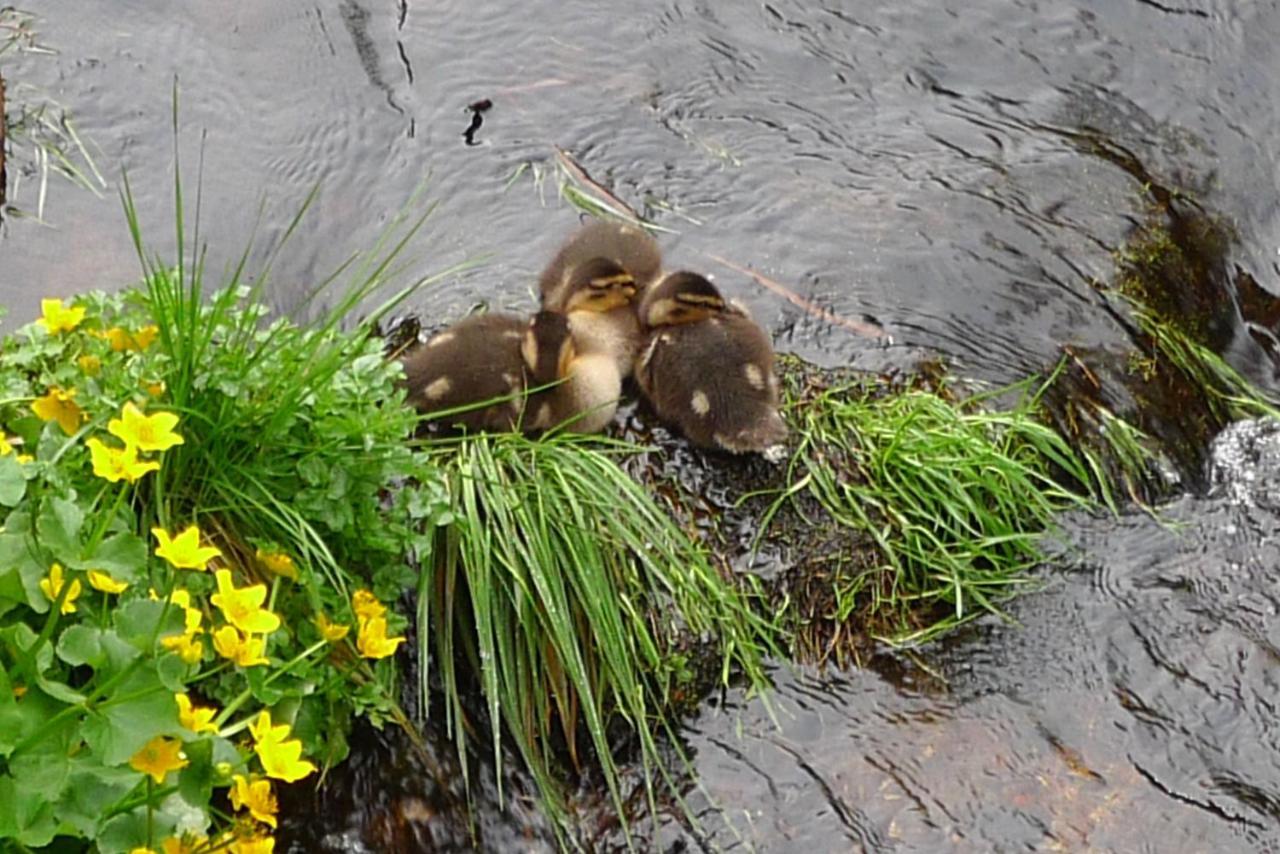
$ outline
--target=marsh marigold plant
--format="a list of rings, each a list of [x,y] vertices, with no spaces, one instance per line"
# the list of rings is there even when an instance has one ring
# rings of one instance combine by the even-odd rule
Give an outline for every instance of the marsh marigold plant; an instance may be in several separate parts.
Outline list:
[[[45,301],[39,319],[0,340],[0,647],[0,850],[91,850],[177,854],[273,851],[277,785],[305,785],[347,755],[347,734],[357,714],[391,720],[396,710],[391,663],[364,659],[348,628],[358,621],[347,591],[361,589],[398,596],[411,546],[408,507],[436,507],[402,477],[430,477],[404,446],[413,414],[394,405],[396,373],[366,334],[308,333],[281,321],[265,336],[263,307],[244,302],[238,287],[204,299],[167,271],[152,271],[140,290]],[[363,643],[370,650],[396,641],[374,627]],[[398,488],[392,516],[384,498]]]

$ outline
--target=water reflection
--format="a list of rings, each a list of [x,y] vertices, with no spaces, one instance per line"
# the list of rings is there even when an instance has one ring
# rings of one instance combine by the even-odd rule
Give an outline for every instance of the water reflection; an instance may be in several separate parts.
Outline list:
[[[1066,566],[1044,573],[1045,590],[1014,602],[1009,625],[990,618],[925,656],[925,670],[898,656],[847,675],[780,674],[780,730],[757,703],[734,714],[707,711],[689,727],[699,778],[726,823],[712,833],[713,843],[730,849],[910,851],[1075,850],[1155,851],[1266,850],[1280,842],[1280,727],[1276,726],[1275,701],[1280,584],[1270,570],[1280,557],[1274,532],[1280,519],[1280,427],[1249,422],[1233,426],[1214,446],[1213,492],[1204,498],[1185,498],[1151,516],[1070,519]],[[667,843],[684,835],[670,823],[657,836]]]
[[[962,375],[1012,381],[1053,361],[1064,343],[1123,365],[1130,339],[1092,288],[1114,272],[1113,252],[1147,213],[1135,173],[1079,144],[1084,133],[1130,153],[1152,176],[1187,189],[1233,222],[1231,302],[1241,280],[1262,292],[1280,290],[1280,118],[1272,80],[1280,59],[1276,2],[1177,0],[861,4],[782,0],[729,9],[703,2],[383,3],[337,0],[305,5],[124,0],[41,7],[43,35],[61,54],[6,63],[5,77],[42,88],[74,110],[111,183],[128,169],[150,242],[172,253],[169,102],[175,74],[182,83],[182,144],[190,182],[205,131],[202,227],[215,273],[257,232],[259,262],[315,184],[322,190],[300,234],[279,259],[271,300],[288,313],[310,286],[375,237],[426,176],[439,209],[409,253],[411,276],[491,251],[486,267],[420,294],[411,309],[441,319],[481,300],[527,311],[534,274],[576,220],[575,210],[510,177],[526,161],[549,165],[560,145],[620,197],[679,234],[664,238],[672,264],[708,269],[776,335],[778,347],[830,365],[877,366],[920,347],[952,358]],[[839,676],[780,674],[781,731],[753,704],[732,714],[707,707],[688,732],[707,795],[692,793],[707,839],[668,819],[652,832],[658,844],[772,850],[1236,850],[1280,844],[1275,695],[1275,468],[1266,462],[1227,478],[1209,498],[1186,498],[1162,513],[1183,527],[1176,533],[1144,516],[1071,522],[1084,559],[1045,574],[1046,590],[1015,603],[1016,626],[986,622],[927,656],[946,688],[906,659]],[[11,219],[0,236],[0,301],[12,311],[5,329],[36,315],[39,297],[129,283],[138,271],[117,199],[58,186],[44,226]],[[370,746],[360,787],[330,809],[341,848],[389,813],[436,803],[412,771]],[[897,342],[893,351],[793,305],[712,256],[762,272],[837,316],[878,318]],[[495,847],[534,845],[546,828],[481,804],[494,823],[480,838]],[[1225,312],[1225,340],[1261,342],[1232,352],[1254,361],[1275,325]],[[469,103],[492,99],[476,146],[464,140]],[[403,799],[387,799],[377,765],[399,769]],[[466,847],[469,837],[446,828],[429,845]],[[374,837],[360,844],[422,845],[424,837]],[[611,835],[583,832],[601,848]]]
[[[1159,177],[1188,180],[1241,224],[1237,261],[1260,282],[1274,277],[1280,224],[1275,193],[1253,192],[1275,183],[1277,113],[1265,69],[1275,66],[1274,17],[1257,4],[1234,1],[1180,15],[1153,4],[966,4],[962,12],[917,2],[851,11],[832,3],[773,2],[731,14],[680,0],[653,7],[568,2],[540,11],[510,4],[370,4],[347,0],[293,8],[239,2],[208,10],[134,0],[43,11],[45,39],[63,47],[55,60],[23,59],[7,71],[52,91],[79,114],[113,180],[129,167],[152,239],[162,250],[169,238],[169,97],[174,73],[180,75],[189,165],[204,129],[206,232],[218,270],[249,238],[260,194],[271,201],[260,235],[269,243],[317,180],[323,191],[303,236],[281,262],[275,301],[287,311],[305,288],[374,236],[427,174],[441,213],[413,250],[415,274],[492,251],[486,271],[421,295],[415,308],[439,315],[494,297],[528,308],[530,278],[576,218],[572,207],[540,198],[530,183],[504,184],[522,162],[551,163],[553,145],[564,147],[616,193],[681,234],[668,240],[673,262],[708,268],[780,336],[779,346],[832,365],[869,358],[867,341],[800,311],[708,255],[758,269],[839,315],[880,317],[903,346],[928,346],[963,361],[967,373],[1009,380],[1043,365],[1065,339],[1087,346],[1117,344],[1123,333],[1090,299],[1089,281],[1110,274],[1110,254],[1143,206],[1130,175],[1082,152],[1054,130],[1092,128],[1134,151]],[[14,222],[8,229],[3,296],[20,320],[34,313],[34,293],[124,282],[135,274],[116,199],[93,200],[62,187],[51,215],[56,232]],[[466,146],[467,104],[492,98],[481,145]]]

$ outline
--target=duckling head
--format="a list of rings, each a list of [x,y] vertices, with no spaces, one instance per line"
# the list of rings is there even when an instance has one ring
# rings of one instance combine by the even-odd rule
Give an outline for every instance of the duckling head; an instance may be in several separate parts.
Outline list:
[[[730,307],[715,286],[703,276],[689,271],[678,271],[669,274],[646,293],[640,312],[643,322],[649,327],[692,323],[705,320],[728,311]]]
[[[534,383],[539,386],[557,382],[567,376],[571,365],[578,355],[567,314],[553,311],[540,311],[531,320],[523,338],[521,352]]]
[[[635,277],[617,262],[607,258],[594,258],[574,267],[567,282],[569,294],[565,307],[565,312],[580,311],[606,312],[629,305],[638,291]]]

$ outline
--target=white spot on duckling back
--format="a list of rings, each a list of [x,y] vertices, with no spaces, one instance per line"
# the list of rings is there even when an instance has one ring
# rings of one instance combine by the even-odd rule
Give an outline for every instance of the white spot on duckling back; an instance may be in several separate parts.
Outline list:
[[[543,402],[539,407],[536,414],[533,425],[534,429],[546,429],[552,426],[551,421],[551,405],[547,402]]]
[[[690,403],[691,407],[695,414],[700,416],[704,416],[710,411],[710,401],[706,394],[701,390],[695,390],[692,395]]]
[[[440,346],[446,344],[451,341],[457,336],[452,332],[442,332],[429,340],[426,345],[429,348]]]
[[[764,375],[760,367],[753,363],[747,362],[743,364],[743,374],[750,386],[758,390],[764,388]]]
[[[440,377],[427,385],[424,391],[425,397],[429,400],[438,400],[444,397],[450,390],[452,386],[451,380],[447,377]]]
[[[503,372],[502,376],[503,380],[512,392],[518,392],[520,389],[520,384],[519,379],[515,374]]]
[[[518,340],[523,338],[524,332],[517,330],[505,330],[502,334],[504,338]]]

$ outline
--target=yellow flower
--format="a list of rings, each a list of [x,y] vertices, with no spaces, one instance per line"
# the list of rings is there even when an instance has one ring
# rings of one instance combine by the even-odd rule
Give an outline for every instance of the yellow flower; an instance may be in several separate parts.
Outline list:
[[[144,381],[142,385],[149,395],[157,398],[163,395],[166,390],[166,383],[162,380]]]
[[[194,637],[200,632],[203,614],[200,610],[191,607],[190,593],[186,589],[177,588],[170,594],[169,601],[184,609],[184,630],[182,634],[162,638],[161,643],[165,648],[175,652],[186,662],[190,664],[200,663],[204,650],[203,643]],[[150,590],[151,599],[157,599],[155,591]]]
[[[164,840],[162,844],[163,854],[193,854],[198,850],[208,850],[208,839],[204,837],[196,837],[188,833],[182,837],[170,837]]]
[[[228,849],[229,854],[274,854],[274,838],[266,835],[256,835],[254,836],[237,839],[231,843]]]
[[[126,445],[144,451],[164,451],[176,444],[183,444],[184,438],[173,430],[179,420],[177,415],[167,412],[160,412],[147,416],[131,402],[127,402],[123,407],[120,419],[111,419],[108,424],[108,432],[124,441]]]
[[[270,713],[264,710],[249,728],[255,740],[255,750],[263,766],[265,773],[270,777],[288,782],[294,782],[305,777],[314,772],[316,768],[310,761],[300,759],[302,747],[300,740],[295,739],[289,740],[290,728],[287,724],[273,726],[270,717]]]
[[[249,724],[249,730],[256,744],[267,743],[280,743],[287,739],[291,733],[291,728],[289,724],[273,724],[268,710],[262,710],[257,718]]]
[[[233,786],[229,794],[234,809],[247,808],[254,819],[276,828],[276,816],[278,805],[269,780],[261,779],[251,781],[238,774],[233,776]]]
[[[13,685],[12,689],[14,698],[17,699],[21,699],[27,692],[27,686],[23,684],[19,683]]]
[[[195,638],[194,634],[189,633],[161,638],[161,644],[165,648],[175,652],[188,664],[197,664],[202,660],[204,652],[203,642]]]
[[[284,576],[296,581],[298,577],[297,569],[291,557],[287,553],[273,551],[268,553],[259,548],[256,553],[257,560],[274,574]]]
[[[99,570],[89,570],[87,574],[88,581],[91,587],[102,592],[110,594],[117,594],[122,592],[129,587],[129,583],[115,580],[109,573]]]
[[[216,713],[216,708],[194,707],[187,693],[175,693],[174,697],[178,705],[180,722],[183,727],[197,734],[204,732],[216,733],[219,729],[211,722]]]
[[[82,307],[64,308],[62,299],[42,299],[41,304],[43,316],[36,321],[40,325],[44,326],[50,334],[73,331],[83,319],[86,310]]]
[[[130,850],[129,854],[156,854],[156,852],[152,849],[144,847],[136,847]]]
[[[200,630],[202,619],[201,610],[191,607],[190,592],[184,588],[175,588],[168,597],[170,602],[177,605],[185,611],[185,621],[184,632],[192,635]],[[152,589],[152,598],[157,599]]]
[[[157,784],[162,784],[167,773],[188,766],[188,760],[182,755],[182,742],[159,736],[152,739],[130,758],[129,765],[137,771],[150,775]]]
[[[3,433],[0,433],[0,457],[6,456],[15,452],[14,445],[7,439]],[[26,454],[17,454],[16,459],[20,464],[24,464],[32,462],[34,458],[30,455]],[[18,440],[20,445],[22,440]]]
[[[245,637],[233,626],[227,625],[217,630],[213,636],[214,647],[218,654],[232,661],[240,667],[247,667],[269,663],[263,654],[265,647],[265,638]]]
[[[353,608],[358,617],[362,620],[382,617],[386,614],[386,609],[369,590],[356,590],[353,596]]]
[[[332,623],[325,614],[322,613],[317,615],[313,623],[323,638],[330,642],[335,642],[344,638],[349,632],[350,626]]]
[[[175,538],[171,539],[168,533],[162,528],[152,528],[152,532],[160,544],[156,551],[156,555],[165,558],[173,567],[205,570],[210,559],[222,555],[216,547],[200,547],[200,532],[196,525],[192,524]]]
[[[140,352],[150,346],[158,335],[158,327],[152,324],[139,329],[136,333],[131,333],[120,327],[112,327],[99,335],[108,340],[113,351],[118,352],[129,350]]]
[[[112,351],[120,352],[125,350],[131,342],[132,338],[126,330],[120,327],[112,327],[98,336],[109,340]]]
[[[105,445],[95,437],[87,440],[86,445],[90,451],[93,471],[95,475],[110,482],[125,480],[131,483],[135,482],[149,472],[159,470],[160,465],[152,461],[138,461],[136,447],[115,448]]]
[[[55,602],[61,591],[64,583],[63,568],[60,564],[55,562],[51,566],[48,577],[39,581],[39,586],[51,603]],[[77,609],[74,603],[80,594],[82,588],[79,579],[75,579],[70,582],[70,587],[61,607],[61,614],[75,613]]]
[[[101,370],[101,360],[97,355],[87,354],[78,357],[77,363],[83,373],[91,377],[97,376]]]
[[[267,595],[266,585],[260,584],[238,589],[234,586],[230,570],[220,569],[215,572],[219,592],[211,597],[210,601],[221,610],[225,618],[238,628],[247,633],[270,633],[280,627],[280,618],[270,611],[261,607]]]
[[[392,655],[400,644],[406,641],[404,636],[389,638],[386,635],[387,624],[385,618],[378,617],[360,621],[357,642],[357,648],[363,657],[374,659],[379,659]]]
[[[45,396],[33,400],[32,409],[35,414],[44,421],[56,420],[66,435],[73,435],[83,420],[88,419],[73,399],[76,393],[74,388],[64,390],[58,387],[50,387]]]
[[[139,350],[145,350],[152,344],[158,335],[159,330],[156,325],[150,324],[139,329],[133,336],[134,342]]]

